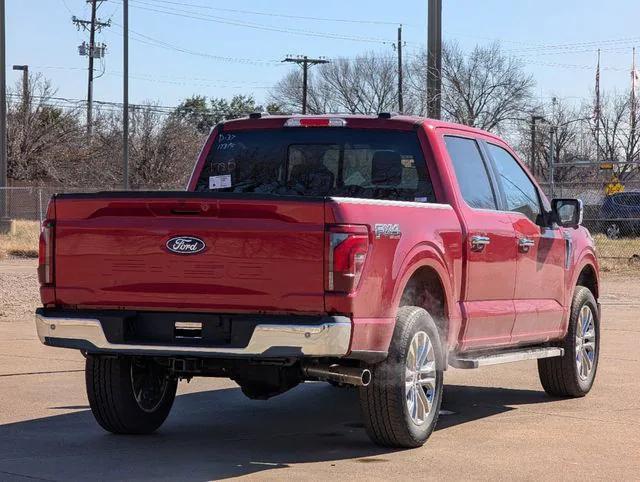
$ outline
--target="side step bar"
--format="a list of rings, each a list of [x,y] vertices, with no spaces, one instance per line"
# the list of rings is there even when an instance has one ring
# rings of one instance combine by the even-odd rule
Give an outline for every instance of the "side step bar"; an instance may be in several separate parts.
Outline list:
[[[458,356],[454,355],[449,358],[449,363],[452,367],[462,369],[471,369],[486,366],[527,360],[544,358],[559,357],[564,355],[564,349],[557,347],[539,347],[537,348],[513,349],[500,352],[486,353],[462,354]]]

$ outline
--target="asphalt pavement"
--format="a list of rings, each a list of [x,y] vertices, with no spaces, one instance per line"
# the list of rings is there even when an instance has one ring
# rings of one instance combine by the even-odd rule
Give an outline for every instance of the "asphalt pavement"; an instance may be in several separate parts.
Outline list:
[[[371,445],[363,429],[355,389],[339,389],[323,383],[308,383],[269,401],[248,401],[233,382],[216,379],[195,379],[190,383],[182,382],[171,416],[156,434],[149,436],[117,436],[105,433],[94,421],[85,394],[82,356],[77,352],[45,347],[37,340],[32,319],[18,312],[13,318],[10,313],[0,318],[0,480],[190,480],[197,481],[229,478],[317,480],[331,479],[374,480],[445,480],[560,480],[640,480],[640,283],[635,279],[608,276],[604,284],[602,350],[595,388],[586,398],[561,400],[548,397],[540,387],[535,362],[529,361],[474,370],[447,370],[443,411],[436,431],[424,447],[412,450],[388,450]],[[10,282],[12,276],[33,270],[33,263],[27,262],[8,268],[0,261],[0,283]]]

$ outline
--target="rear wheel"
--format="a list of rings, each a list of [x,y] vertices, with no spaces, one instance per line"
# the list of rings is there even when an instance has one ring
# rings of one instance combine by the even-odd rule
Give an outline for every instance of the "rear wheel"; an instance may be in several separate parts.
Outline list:
[[[437,421],[442,398],[443,384],[442,350],[438,331],[434,321],[424,309],[417,307],[401,307],[398,312],[396,326],[387,359],[372,368],[373,378],[369,386],[360,388],[360,404],[366,430],[370,438],[376,443],[383,446],[411,448],[421,446],[433,432]]]
[[[581,397],[586,395],[593,385],[595,378],[598,364],[600,340],[600,323],[596,302],[590,290],[585,287],[578,286],[575,291],[572,304],[568,332],[563,342],[564,353],[563,357],[548,358],[538,360],[538,369],[541,382],[546,392],[553,396],[574,397]]]
[[[144,434],[153,432],[163,424],[171,409],[177,389],[177,379],[170,377],[168,371],[152,359],[127,357],[111,358],[89,355],[86,360],[86,368],[85,373],[87,392],[91,409],[98,423],[107,431],[122,434]]]

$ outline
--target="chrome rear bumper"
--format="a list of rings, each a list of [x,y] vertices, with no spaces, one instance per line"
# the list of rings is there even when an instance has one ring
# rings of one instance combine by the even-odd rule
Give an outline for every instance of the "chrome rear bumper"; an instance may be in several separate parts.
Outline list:
[[[335,321],[316,325],[284,324],[269,324],[257,325],[246,347],[242,348],[144,344],[115,344],[108,341],[99,320],[87,318],[53,317],[37,314],[36,325],[38,336],[43,344],[56,347],[79,349],[94,353],[131,354],[166,356],[172,355],[224,357],[228,356],[267,357],[302,356],[327,357],[340,357],[348,354],[351,336],[351,321],[345,317],[334,317]]]

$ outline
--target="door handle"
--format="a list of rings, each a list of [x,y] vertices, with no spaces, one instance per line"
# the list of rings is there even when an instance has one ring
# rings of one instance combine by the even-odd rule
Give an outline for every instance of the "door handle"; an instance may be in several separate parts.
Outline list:
[[[475,235],[471,237],[471,247],[472,251],[479,252],[483,251],[486,245],[489,245],[491,241],[489,237],[480,235]]]
[[[535,246],[535,241],[531,239],[527,238],[520,238],[518,241],[518,245],[521,252],[525,252],[525,253],[529,251],[531,247]]]

